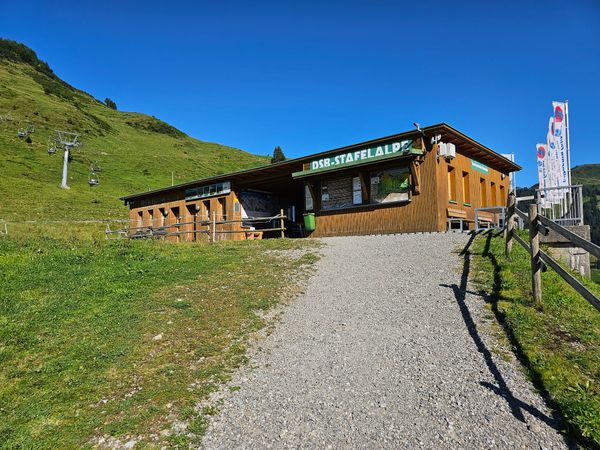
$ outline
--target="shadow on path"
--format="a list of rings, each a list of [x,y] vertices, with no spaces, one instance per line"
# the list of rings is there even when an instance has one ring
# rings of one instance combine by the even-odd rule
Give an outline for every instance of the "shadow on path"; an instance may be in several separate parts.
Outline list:
[[[494,378],[495,384],[487,382],[479,383],[505,399],[514,417],[522,422],[526,423],[524,410],[558,431],[561,422],[559,417],[550,417],[533,406],[515,397],[506,382],[502,374],[494,361],[491,353],[478,333],[476,325],[466,303],[466,297],[467,293],[483,297],[486,301],[492,303],[494,313],[499,320],[499,314],[495,305],[495,301],[498,297],[500,284],[500,268],[494,256],[489,251],[491,238],[495,235],[491,232],[487,232],[486,244],[483,256],[490,258],[494,266],[494,281],[493,292],[490,299],[484,292],[473,292],[467,290],[470,267],[471,246],[477,234],[472,233],[467,243],[460,254],[463,258],[463,268],[461,276],[460,286],[455,284],[449,285],[443,284],[442,286],[451,288],[453,292],[468,331],[478,350],[482,355],[489,371]],[[515,339],[503,326],[512,344],[515,345]],[[521,360],[522,355],[516,355]],[[517,350],[519,346],[514,346]]]

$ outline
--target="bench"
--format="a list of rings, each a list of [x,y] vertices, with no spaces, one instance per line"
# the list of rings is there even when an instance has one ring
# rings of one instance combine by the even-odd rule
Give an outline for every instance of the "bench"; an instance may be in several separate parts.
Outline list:
[[[465,210],[454,208],[448,207],[446,213],[447,211],[447,219],[448,231],[464,231],[464,227],[465,223],[474,222],[471,220],[467,219],[467,213]],[[459,225],[458,229],[453,228],[454,223]]]

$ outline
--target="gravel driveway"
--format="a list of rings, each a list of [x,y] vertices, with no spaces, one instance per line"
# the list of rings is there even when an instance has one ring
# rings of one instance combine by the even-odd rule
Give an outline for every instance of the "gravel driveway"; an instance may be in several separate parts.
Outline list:
[[[241,389],[225,394],[221,410],[213,419],[204,441],[206,448],[522,448],[546,449],[566,447],[546,406],[522,373],[515,360],[506,361],[494,351],[500,345],[491,329],[492,320],[481,296],[467,292],[465,263],[455,249],[464,247],[470,237],[462,234],[418,234],[324,239],[323,256],[304,293],[286,309],[274,332],[261,343],[261,349],[252,356],[249,368],[240,371],[232,383]]]

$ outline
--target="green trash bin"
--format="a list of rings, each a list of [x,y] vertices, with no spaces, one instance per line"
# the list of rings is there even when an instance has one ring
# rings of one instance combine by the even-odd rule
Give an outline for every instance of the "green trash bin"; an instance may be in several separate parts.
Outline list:
[[[307,232],[311,232],[315,230],[316,226],[315,218],[315,214],[313,213],[306,213],[302,216],[304,216],[304,223],[305,229]]]

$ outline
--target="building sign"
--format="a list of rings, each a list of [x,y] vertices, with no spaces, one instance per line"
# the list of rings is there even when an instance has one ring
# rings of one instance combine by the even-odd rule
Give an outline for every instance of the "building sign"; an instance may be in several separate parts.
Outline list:
[[[479,162],[472,159],[471,160],[471,168],[485,174],[488,174],[489,172],[489,167],[484,164]]]
[[[227,194],[231,192],[231,184],[228,180],[227,182],[218,183],[197,188],[189,189],[185,190],[185,200],[187,201],[219,195]]]
[[[365,149],[343,153],[336,155],[313,160],[310,163],[310,170],[315,170],[339,167],[354,164],[358,162],[366,162],[373,159],[381,159],[394,156],[400,153],[410,153],[413,140],[405,140]]]

